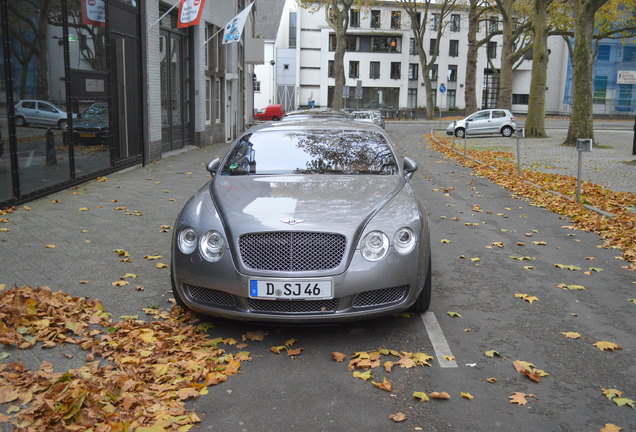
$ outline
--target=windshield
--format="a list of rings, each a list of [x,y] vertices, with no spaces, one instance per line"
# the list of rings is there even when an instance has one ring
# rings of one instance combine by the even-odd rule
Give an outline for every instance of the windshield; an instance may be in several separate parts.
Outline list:
[[[398,167],[390,146],[382,134],[366,131],[345,131],[324,130],[316,131],[270,131],[247,134],[233,147],[221,170],[221,175],[273,175],[296,174],[366,174],[389,175],[398,174]]]
[[[82,115],[82,118],[89,119],[103,119],[108,117],[108,110],[107,105],[103,104],[94,104],[89,106]]]

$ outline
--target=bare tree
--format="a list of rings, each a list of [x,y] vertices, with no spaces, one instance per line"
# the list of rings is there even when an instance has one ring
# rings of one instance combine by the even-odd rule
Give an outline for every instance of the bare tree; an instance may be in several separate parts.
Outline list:
[[[478,40],[479,25],[485,15],[493,10],[487,0],[469,0],[468,9],[468,41],[467,60],[465,80],[465,109],[466,113],[471,113],[478,110],[476,94],[477,59],[478,55],[478,48],[486,44],[496,33],[488,32],[485,38]]]

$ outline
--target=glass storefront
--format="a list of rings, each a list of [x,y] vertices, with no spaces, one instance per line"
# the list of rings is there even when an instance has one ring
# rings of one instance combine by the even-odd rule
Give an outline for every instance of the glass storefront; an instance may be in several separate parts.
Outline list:
[[[140,126],[130,135],[127,120],[118,114],[122,109],[138,119],[140,110],[138,7],[135,0],[112,2],[89,0],[31,0],[27,2],[0,0],[0,45],[2,64],[0,70],[0,205],[42,194],[112,170],[123,163],[133,164],[141,160],[141,145],[121,153],[121,143],[131,136],[140,141]],[[114,20],[110,22],[111,15],[127,19],[127,35],[118,33]],[[122,78],[131,77],[127,86],[135,90],[123,98],[118,97]],[[131,63],[121,52],[124,47],[136,55]]]

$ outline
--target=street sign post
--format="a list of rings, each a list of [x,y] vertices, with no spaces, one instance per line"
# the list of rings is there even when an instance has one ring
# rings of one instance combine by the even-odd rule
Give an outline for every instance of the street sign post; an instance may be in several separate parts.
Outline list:
[[[577,141],[578,163],[577,178],[577,203],[580,203],[581,187],[582,165],[582,156],[583,152],[591,152],[593,144],[593,140],[589,138],[578,138]]]

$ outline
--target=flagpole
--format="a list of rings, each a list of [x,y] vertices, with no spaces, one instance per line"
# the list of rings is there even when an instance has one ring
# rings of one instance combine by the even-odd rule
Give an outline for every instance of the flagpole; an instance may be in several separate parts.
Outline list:
[[[222,28],[220,29],[210,37],[203,43],[204,46],[212,39],[217,36],[220,32],[224,30],[224,28]]]
[[[174,5],[157,20],[150,26],[150,28],[154,27],[157,24],[166,16],[176,7],[180,4],[181,0],[178,0]]]

